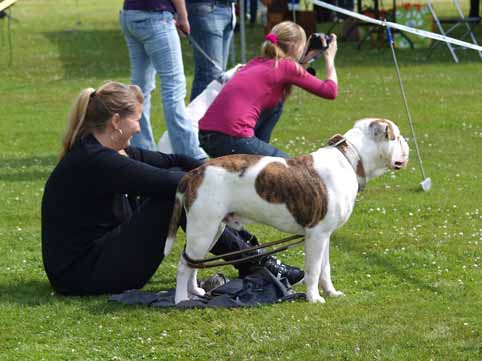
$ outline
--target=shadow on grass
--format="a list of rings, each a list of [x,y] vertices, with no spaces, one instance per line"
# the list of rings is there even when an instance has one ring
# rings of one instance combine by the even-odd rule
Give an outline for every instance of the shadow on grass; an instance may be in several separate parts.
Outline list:
[[[69,305],[75,304],[75,307],[79,307],[94,315],[116,314],[119,313],[130,312],[135,309],[145,309],[149,306],[139,305],[127,305],[116,302],[111,302],[108,300],[110,295],[80,296],[66,296],[56,293],[52,288],[48,280],[24,280],[12,282],[4,284],[0,283],[0,305],[17,305],[25,307],[36,307],[46,305],[52,305],[56,304]],[[163,312],[177,310],[174,308],[161,309]],[[160,308],[149,308],[159,313]],[[153,289],[149,291],[155,292]]]
[[[11,303],[27,306],[37,306],[56,302],[56,298],[53,295],[53,291],[47,279],[43,280],[27,280],[13,281],[10,283],[4,284],[0,284],[0,304],[13,304]]]
[[[130,70],[128,51],[122,34],[120,30],[69,30],[57,32],[47,32],[43,34],[49,41],[57,46],[61,61],[63,65],[65,79],[75,79],[96,78],[104,80],[116,80],[120,78],[129,78]],[[337,57],[337,62],[340,67],[347,66],[371,67],[375,66],[386,67],[393,67],[393,61],[390,49],[386,46],[377,49],[367,46],[361,50],[356,49],[356,42],[342,42]],[[433,51],[428,49],[402,50],[397,50],[397,56],[401,65],[410,65],[455,64],[445,46],[439,46]],[[260,26],[248,29],[247,37],[248,41],[247,47],[248,59],[258,55],[264,29]],[[182,48],[185,73],[188,78],[192,76],[194,71],[192,50],[186,39],[182,40]],[[476,51],[458,52],[462,63],[473,62],[480,63],[480,59]],[[240,50],[238,45],[236,53],[237,62],[240,62]],[[315,65],[321,69],[324,61],[318,61]]]
[[[126,44],[120,29],[119,31],[111,30],[100,30],[84,31],[70,30],[58,32],[47,32],[43,34],[48,40],[57,46],[60,57],[64,70],[64,79],[71,79],[97,78],[105,80],[117,80],[118,78],[130,76],[130,68],[128,52]],[[185,57],[185,69],[186,75],[193,74],[192,55],[192,51],[186,41],[182,41],[182,46]]]
[[[58,160],[57,156],[51,155],[46,155],[44,156],[37,156],[21,158],[0,158],[0,180],[6,182],[18,182],[35,181],[41,179],[47,179]]]
[[[417,275],[401,268],[398,264],[396,264],[380,253],[367,251],[365,248],[362,248],[363,244],[354,240],[343,237],[343,241],[338,240],[337,244],[340,249],[348,253],[353,257],[360,258],[364,252],[363,259],[368,258],[371,265],[379,267],[385,270],[393,276],[397,278],[401,281],[400,284],[405,283],[411,284],[417,288],[424,289],[434,293],[440,293],[440,289],[435,288],[417,277]]]
[[[45,37],[51,42],[57,46],[60,57],[64,70],[64,78],[68,79],[87,78],[115,79],[129,74],[129,62],[126,46],[120,31],[108,30],[82,31],[69,30],[58,32],[50,32],[44,33]]]

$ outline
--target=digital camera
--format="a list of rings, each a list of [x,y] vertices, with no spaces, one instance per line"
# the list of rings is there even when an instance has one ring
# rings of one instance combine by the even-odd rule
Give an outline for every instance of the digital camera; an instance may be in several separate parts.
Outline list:
[[[303,55],[300,60],[301,64],[311,63],[320,57],[323,51],[327,49],[332,40],[332,36],[327,34],[321,33],[313,33],[308,39]],[[326,46],[323,45],[322,39],[326,39]]]
[[[332,40],[332,39],[331,35],[326,34],[322,33],[314,33],[309,37],[308,41],[307,52],[311,50],[322,50],[322,51],[327,49]],[[323,40],[323,37],[326,41],[326,46],[323,46],[322,38]]]

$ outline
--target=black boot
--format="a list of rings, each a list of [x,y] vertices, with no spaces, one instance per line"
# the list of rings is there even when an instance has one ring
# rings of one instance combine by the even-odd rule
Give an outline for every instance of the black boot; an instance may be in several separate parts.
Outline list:
[[[238,269],[239,274],[239,278],[243,278],[249,274],[254,272],[256,268],[263,267],[267,268],[273,275],[280,279],[286,278],[291,285],[295,285],[304,279],[304,271],[298,268],[286,265],[282,263],[273,256],[263,256],[235,264],[234,267]],[[259,241],[255,236],[244,230],[236,231],[227,226],[219,240],[210,252],[216,255],[239,250],[247,249],[251,247],[259,245]],[[257,254],[261,254],[265,252],[262,248],[257,250],[251,250],[236,256],[226,257],[225,260],[237,259]]]
[[[240,278],[242,278],[248,274],[253,272],[253,268],[260,267],[265,267],[275,276],[279,279],[287,279],[289,283],[293,286],[301,282],[304,277],[304,271],[296,267],[283,264],[275,256],[264,256],[250,261],[251,267],[246,267],[239,268]],[[256,246],[260,244],[256,236],[252,235],[245,231],[240,231],[239,234],[252,246]],[[266,252],[262,249],[259,249],[251,252],[257,254]]]
[[[276,257],[272,256],[266,256],[261,259],[260,265],[266,268],[274,275],[279,279],[286,278],[290,284],[293,286],[301,282],[304,278],[304,271],[296,267],[291,266],[283,264]]]

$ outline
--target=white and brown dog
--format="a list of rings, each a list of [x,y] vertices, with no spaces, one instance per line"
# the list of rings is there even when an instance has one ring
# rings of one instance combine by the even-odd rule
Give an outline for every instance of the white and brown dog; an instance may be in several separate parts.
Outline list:
[[[325,296],[336,297],[344,294],[335,289],[331,280],[329,256],[329,242],[331,234],[348,220],[352,212],[357,192],[362,189],[367,181],[382,174],[389,169],[398,170],[406,166],[408,161],[409,149],[397,126],[390,120],[369,118],[357,121],[354,127],[343,136],[335,136],[329,141],[329,145],[310,154],[287,159],[266,156],[234,155],[213,159],[187,174],[179,184],[174,211],[164,253],[168,254],[172,248],[183,206],[186,212],[187,222],[185,252],[190,259],[203,259],[221,234],[226,224],[238,229],[245,224],[254,222],[270,225],[284,232],[305,236],[305,258],[304,263],[307,300],[312,303],[324,303],[324,298],[320,296],[318,286],[322,288]],[[192,295],[204,295],[204,291],[197,286],[197,272],[186,264],[186,260],[181,256],[177,277],[175,303],[187,300]]]

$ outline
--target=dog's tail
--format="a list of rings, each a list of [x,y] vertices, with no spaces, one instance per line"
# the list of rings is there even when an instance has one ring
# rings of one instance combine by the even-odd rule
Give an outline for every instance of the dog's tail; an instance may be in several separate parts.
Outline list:
[[[169,226],[167,238],[165,243],[164,252],[164,257],[166,257],[171,251],[176,238],[177,231],[179,227],[181,217],[183,208],[183,193],[177,192],[174,206]]]

